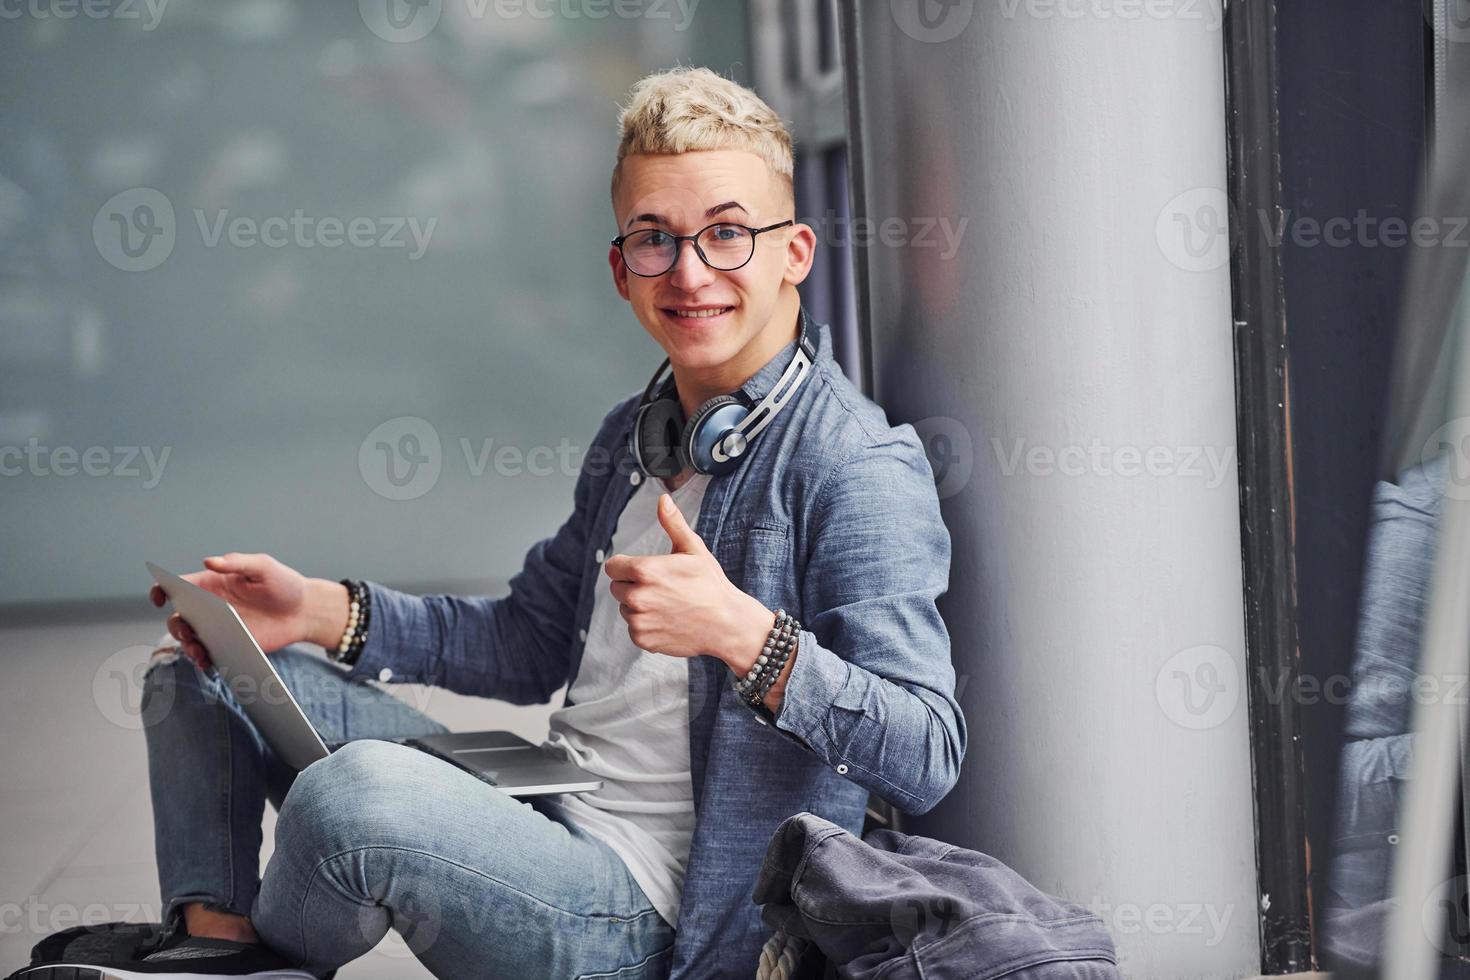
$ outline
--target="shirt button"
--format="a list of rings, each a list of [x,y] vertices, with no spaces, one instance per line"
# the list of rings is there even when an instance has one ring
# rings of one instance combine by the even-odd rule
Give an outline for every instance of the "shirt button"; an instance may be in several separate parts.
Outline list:
[[[387,667],[383,667],[378,674],[378,680],[381,682],[389,682],[393,676],[393,673],[391,669]]]
[[[579,638],[584,644],[587,639],[587,633],[586,629],[579,629]]]
[[[635,471],[630,474],[630,483],[635,486],[641,483],[641,472]]]
[[[844,763],[839,763],[836,767],[836,772],[840,774],[846,774],[848,771],[848,766]]]
[[[595,559],[600,565],[605,559],[605,553],[603,549],[600,548],[595,551]]]

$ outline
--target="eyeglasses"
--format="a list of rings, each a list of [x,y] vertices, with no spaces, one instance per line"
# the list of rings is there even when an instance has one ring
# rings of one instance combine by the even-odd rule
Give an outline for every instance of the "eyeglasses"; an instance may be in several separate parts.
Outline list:
[[[697,255],[708,267],[721,271],[733,271],[742,267],[753,257],[756,235],[794,224],[793,218],[778,223],[759,228],[725,222],[712,224],[692,235],[674,235],[660,229],[640,229],[613,239],[611,244],[618,248],[629,271],[643,277],[655,277],[668,273],[677,262],[680,245],[684,240],[692,242]]]

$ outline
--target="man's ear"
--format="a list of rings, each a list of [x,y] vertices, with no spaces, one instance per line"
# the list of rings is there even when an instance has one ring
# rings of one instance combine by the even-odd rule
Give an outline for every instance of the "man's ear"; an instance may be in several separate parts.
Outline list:
[[[608,256],[614,283],[619,295],[626,301],[631,301],[628,285],[628,272],[620,251],[616,246],[611,246]]]
[[[786,248],[786,262],[783,282],[795,285],[802,283],[809,275],[814,259],[817,240],[815,231],[806,223],[797,223],[792,229]]]

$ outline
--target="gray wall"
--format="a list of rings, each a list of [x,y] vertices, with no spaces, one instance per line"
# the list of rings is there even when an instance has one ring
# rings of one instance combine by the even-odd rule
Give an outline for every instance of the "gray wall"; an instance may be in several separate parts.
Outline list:
[[[218,550],[267,551],[311,574],[413,583],[496,583],[518,569],[526,548],[568,516],[579,457],[612,401],[645,383],[662,354],[614,293],[604,255],[615,228],[608,199],[617,106],[631,83],[650,69],[700,62],[748,82],[744,3],[497,4],[466,0],[429,4],[403,29],[390,28],[374,4],[265,0],[211,3],[170,0],[155,23],[148,4],[127,5],[142,19],[34,16],[18,5],[0,37],[0,265],[0,603],[128,597],[143,601],[145,558],[186,570]],[[356,218],[364,245],[327,246]],[[250,223],[212,238],[221,214]],[[397,219],[416,221],[427,244],[420,250]],[[300,211],[305,225],[265,226]],[[135,256],[124,251],[118,220],[128,227]],[[385,445],[405,486],[392,483]]]
[[[867,248],[875,394],[895,422],[913,422],[929,439],[954,552],[950,593],[943,599],[971,739],[960,786],[937,810],[905,827],[997,855],[1041,888],[1099,910],[1114,933],[1128,977],[1166,979],[1248,976],[1259,966],[1242,612],[1225,185],[1222,50],[1218,5],[1128,5],[1135,12],[1172,7],[1178,17],[1075,15],[1099,6],[1018,3],[949,4],[937,23],[918,20],[919,5],[857,4],[865,213],[896,231]],[[924,245],[920,229],[946,225],[961,244],[948,259],[944,244]]]

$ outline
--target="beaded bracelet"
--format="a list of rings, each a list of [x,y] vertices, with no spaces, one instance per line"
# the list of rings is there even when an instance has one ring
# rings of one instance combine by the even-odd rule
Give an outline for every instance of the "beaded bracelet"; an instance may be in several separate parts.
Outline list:
[[[735,674],[731,685],[752,707],[760,704],[794,652],[801,624],[782,609],[777,609],[775,621],[761,652],[752,668],[743,678]]]
[[[736,678],[733,685],[740,694],[747,694],[754,690],[768,669],[777,649],[786,635],[788,616],[783,609],[778,609],[771,632],[755,662],[745,676]]]
[[[754,680],[754,685],[758,690],[763,683],[779,674],[795,641],[796,633],[800,626],[797,620],[782,610],[783,615],[773,627],[773,636],[769,637],[762,654],[770,659],[764,669]]]
[[[798,641],[795,631],[793,631],[784,649],[780,654],[778,660],[773,661],[773,667],[768,672],[752,696],[756,704],[762,703],[769,689],[774,686],[786,664],[795,653]]]
[[[773,638],[768,640],[766,651],[762,655],[768,658],[768,662],[752,677],[743,694],[753,707],[762,703],[767,692],[777,679],[794,650],[799,623],[793,618],[788,618],[781,626],[773,630]]]
[[[355,665],[367,640],[371,609],[370,594],[365,582],[343,579],[339,583],[347,588],[349,596],[349,611],[348,620],[339,644],[329,652],[333,659],[348,666]]]

